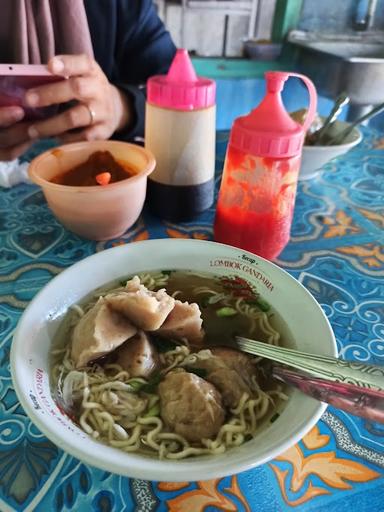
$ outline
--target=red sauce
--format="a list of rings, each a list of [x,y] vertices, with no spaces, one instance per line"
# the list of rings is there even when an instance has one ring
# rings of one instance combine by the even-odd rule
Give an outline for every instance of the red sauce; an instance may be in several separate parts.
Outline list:
[[[109,151],[97,151],[89,156],[86,161],[63,173],[58,175],[51,179],[52,183],[70,186],[100,186],[96,177],[102,173],[109,173],[111,177],[109,183],[115,183],[127,179],[135,174],[135,170],[125,163],[115,159]]]
[[[223,243],[247,250],[270,260],[276,258],[288,242],[291,222],[291,216],[280,217],[275,215],[271,212],[254,212],[245,210],[237,206],[230,208],[226,208],[219,205],[217,209],[214,228],[215,240]]]
[[[214,228],[214,237],[216,241],[244,249],[270,260],[276,258],[281,252],[289,240],[291,223],[293,215],[299,159],[295,157],[288,159],[274,159],[249,156],[231,147],[227,155],[217,207]]]

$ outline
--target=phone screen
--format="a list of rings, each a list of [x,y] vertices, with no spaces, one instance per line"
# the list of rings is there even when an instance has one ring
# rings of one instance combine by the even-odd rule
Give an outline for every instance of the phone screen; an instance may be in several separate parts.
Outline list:
[[[25,112],[24,120],[40,120],[55,115],[58,109],[57,105],[46,107],[33,108],[29,107],[25,104],[25,94],[28,89],[50,83],[57,82],[64,79],[61,77],[49,74],[38,76],[8,75],[0,75],[0,107],[11,106],[19,106],[23,108]]]

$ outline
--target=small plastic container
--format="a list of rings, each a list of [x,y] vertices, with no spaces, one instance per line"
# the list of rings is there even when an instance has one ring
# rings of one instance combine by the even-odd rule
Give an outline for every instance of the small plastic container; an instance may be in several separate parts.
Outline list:
[[[191,220],[197,215],[211,206],[214,198],[215,142],[215,121],[216,117],[215,98],[215,81],[197,76],[186,50],[180,48],[177,52],[167,75],[159,75],[149,78],[147,85],[147,96],[145,130],[145,145],[153,154],[156,160],[156,167],[148,182],[148,206],[155,214],[168,221],[175,222]]]
[[[59,221],[68,229],[85,238],[93,240],[106,240],[118,237],[134,224],[142,210],[146,193],[147,177],[154,169],[155,161],[151,153],[147,150],[137,145],[116,141],[94,141],[69,144],[48,151],[35,158],[29,166],[29,175],[32,181],[41,187],[50,208]],[[57,184],[49,181],[54,177],[87,160],[90,155],[97,151],[109,151],[115,159],[125,162],[128,166],[136,171],[135,175],[124,180],[105,186],[92,186],[80,187]]]
[[[267,94],[258,107],[249,114],[236,119],[232,127],[218,200],[214,228],[214,237],[216,241],[244,249],[270,260],[278,256],[289,241],[303,143],[306,131],[312,121],[316,111],[317,97],[315,87],[307,77],[293,73],[277,72],[266,72]],[[301,77],[308,89],[311,103],[303,126],[293,120],[285,109],[281,97],[284,82],[291,76]]]

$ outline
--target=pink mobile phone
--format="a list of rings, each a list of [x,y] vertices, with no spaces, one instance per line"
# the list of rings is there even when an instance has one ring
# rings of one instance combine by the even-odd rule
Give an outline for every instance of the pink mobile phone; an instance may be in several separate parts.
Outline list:
[[[9,106],[21,106],[25,112],[24,120],[40,120],[51,116],[56,113],[58,106],[33,108],[25,105],[25,94],[28,89],[43,85],[60,81],[65,79],[63,77],[54,75],[47,70],[46,66],[42,65],[3,64],[2,64],[0,64],[0,107]]]

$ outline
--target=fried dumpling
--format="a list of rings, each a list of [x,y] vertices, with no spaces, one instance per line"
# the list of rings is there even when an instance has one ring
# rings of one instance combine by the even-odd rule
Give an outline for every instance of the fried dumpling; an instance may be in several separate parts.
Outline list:
[[[202,320],[199,306],[195,303],[190,304],[187,302],[182,302],[176,299],[174,307],[162,325],[155,333],[161,336],[178,340],[185,338],[191,343],[196,344],[200,344],[202,341],[204,336],[204,332],[202,328]]]
[[[90,361],[95,360],[109,353],[115,349],[137,333],[137,328],[127,318],[110,308],[105,299],[100,298],[96,304],[81,318],[73,330],[72,339],[71,355],[76,367],[86,366]]]
[[[147,336],[143,331],[139,331],[138,333],[123,344],[116,352],[116,359],[114,362],[119,365],[130,374],[131,377],[139,377],[148,378],[157,367],[159,363],[159,359],[157,351]]]
[[[175,299],[166,293],[164,289],[155,292],[148,290],[145,286],[141,284],[139,278],[136,276],[127,283],[125,290],[120,292],[106,295],[105,299],[112,309],[122,314],[141,329],[148,331],[155,331],[162,325],[174,307],[175,303]]]

